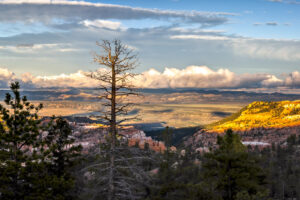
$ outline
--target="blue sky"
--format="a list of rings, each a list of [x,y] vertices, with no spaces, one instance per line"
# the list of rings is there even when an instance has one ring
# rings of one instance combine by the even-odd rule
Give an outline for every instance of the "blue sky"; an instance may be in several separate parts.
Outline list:
[[[272,2],[265,0],[247,0],[243,1],[235,0],[213,0],[209,1],[189,0],[154,0],[150,1],[136,0],[115,0],[111,1],[105,0],[107,1],[90,1],[93,2],[98,2],[125,5],[136,7],[178,10],[185,10],[190,11],[194,10],[198,11],[219,12],[226,12],[235,14],[238,16],[232,18],[230,22],[223,26],[217,27],[226,29],[229,33],[243,35],[243,36],[265,38],[274,38],[299,39],[300,25],[300,0],[299,5],[286,2],[287,3],[279,2]],[[258,26],[255,28],[252,26],[256,23],[267,23],[269,22],[276,22],[278,26]]]
[[[147,74],[152,68],[162,75],[167,75],[173,68],[172,77],[182,77],[176,74],[186,72],[189,66],[198,66],[201,72],[197,80],[205,80],[207,74],[222,74],[223,80],[231,80],[233,76],[240,80],[241,85],[232,85],[232,87],[245,87],[249,81],[250,87],[300,87],[300,44],[300,1],[290,0],[247,0],[243,1],[233,0],[200,0],[124,0],[82,1],[52,0],[52,4],[46,0],[0,0],[0,74],[3,84],[12,78],[25,79],[33,84],[39,81],[71,76],[81,71],[95,70],[99,67],[92,62],[92,51],[98,51],[94,42],[104,39],[120,39],[139,53],[141,63],[136,72]],[[230,75],[221,70],[227,70],[235,75]],[[204,87],[215,87],[212,80],[212,84]]]

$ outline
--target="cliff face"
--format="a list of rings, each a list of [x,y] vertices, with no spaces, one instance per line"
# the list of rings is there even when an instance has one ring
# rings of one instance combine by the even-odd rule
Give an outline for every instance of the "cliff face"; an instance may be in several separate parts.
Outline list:
[[[185,145],[191,146],[195,149],[202,147],[209,147],[216,148],[217,135],[223,135],[227,129],[231,129],[240,135],[243,142],[246,146],[256,146],[259,148],[263,148],[267,146],[271,146],[273,143],[283,145],[288,137],[293,134],[300,135],[300,101],[284,101],[280,102],[254,102],[245,107],[237,113],[225,119],[207,126],[206,129],[201,130],[196,133],[185,142]]]
[[[256,146],[260,149],[270,146],[273,144],[286,145],[285,143],[287,138],[292,135],[300,135],[300,126],[289,126],[291,127],[275,128],[264,128],[262,127],[258,128],[254,128],[247,130],[241,131],[235,131],[235,133],[239,134],[244,145],[249,146],[249,145],[253,147]],[[216,148],[217,135],[224,135],[224,133],[208,131],[203,129],[199,131],[185,141],[185,146],[192,146],[193,149],[196,149],[200,147],[206,147]]]

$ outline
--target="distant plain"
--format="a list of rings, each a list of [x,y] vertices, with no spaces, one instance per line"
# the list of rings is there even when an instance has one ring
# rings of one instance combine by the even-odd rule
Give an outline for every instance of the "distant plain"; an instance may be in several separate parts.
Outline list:
[[[246,105],[255,101],[265,101],[300,100],[300,94],[264,93],[229,91],[194,89],[146,89],[141,90],[142,96],[128,98],[128,102],[137,103],[129,113],[131,117],[137,117],[141,120],[131,120],[126,123],[138,125],[144,129],[162,128],[168,126],[176,128],[189,127],[196,127],[209,124],[220,120],[238,111]],[[26,95],[29,99],[35,103],[43,103],[44,107],[39,114],[42,116],[76,116],[87,117],[95,119],[93,116],[99,115],[99,112],[102,108],[98,98],[99,91],[95,89],[80,89],[70,88],[68,89],[62,89],[26,90],[22,91],[22,95]],[[0,90],[0,99],[4,99],[7,90]]]
[[[139,119],[126,122],[132,124],[141,123],[145,124],[150,123],[159,123],[164,125],[162,126],[168,126],[176,128],[191,127],[199,126],[212,123],[224,118],[231,114],[236,112],[246,105],[242,103],[206,104],[141,104],[133,107],[131,112],[129,112],[130,117],[136,117]],[[101,110],[101,104],[96,102],[87,102],[65,101],[43,101],[44,109],[41,110],[40,115],[43,116],[50,116],[54,115],[59,116],[82,116],[91,117],[99,115],[97,111]]]

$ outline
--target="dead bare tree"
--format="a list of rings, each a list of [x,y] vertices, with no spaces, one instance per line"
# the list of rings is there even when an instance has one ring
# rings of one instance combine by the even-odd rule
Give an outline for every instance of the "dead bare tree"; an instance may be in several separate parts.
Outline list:
[[[106,139],[107,143],[102,145],[101,151],[97,153],[101,158],[99,163],[99,160],[85,168],[93,174],[93,186],[99,185],[102,188],[96,187],[92,197],[99,198],[99,195],[108,200],[125,199],[136,199],[140,198],[142,194],[138,190],[137,184],[143,185],[146,182],[141,179],[147,176],[141,165],[142,160],[151,158],[136,152],[141,152],[136,148],[129,148],[125,141],[121,139],[117,139],[118,131],[125,121],[132,119],[126,116],[133,103],[128,101],[128,96],[134,95],[138,95],[134,87],[131,82],[135,75],[132,71],[138,64],[136,54],[127,46],[122,44],[120,40],[116,40],[111,41],[103,40],[101,43],[97,43],[103,53],[94,55],[94,62],[105,67],[88,74],[90,78],[98,80],[99,84],[99,88],[102,93],[99,97],[101,100],[103,107],[100,118],[109,124],[109,131]]]

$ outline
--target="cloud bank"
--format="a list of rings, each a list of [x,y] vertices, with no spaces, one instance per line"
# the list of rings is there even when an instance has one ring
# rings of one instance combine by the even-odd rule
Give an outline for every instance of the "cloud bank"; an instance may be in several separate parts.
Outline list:
[[[283,79],[278,79],[275,75],[267,74],[237,74],[227,69],[222,68],[214,71],[206,66],[189,66],[184,69],[166,68],[163,72],[159,72],[155,69],[151,69],[143,73],[136,81],[136,85],[143,88],[254,88],[287,86],[292,87],[298,87],[300,79],[300,73],[297,71],[293,72]]]
[[[58,19],[66,21],[75,21],[104,19],[139,20],[144,19],[171,20],[175,19],[187,23],[196,23],[205,26],[213,26],[226,23],[228,20],[226,16],[234,15],[230,13],[214,12],[202,12],[194,11],[190,12],[186,11],[161,10],[157,9],[148,9],[117,5],[87,2],[83,1],[52,1],[50,4],[50,1],[21,1],[5,0],[0,2],[0,22],[36,22],[51,23],[53,20]]]
[[[184,69],[166,68],[162,73],[154,69],[150,69],[142,73],[132,80],[134,85],[140,88],[274,88],[278,87],[293,88],[300,88],[300,71],[295,71],[281,78],[279,78],[271,74],[237,74],[227,69],[222,69],[214,70],[206,66],[189,66]],[[11,81],[17,81],[21,82],[23,88],[48,88],[52,87],[65,88],[71,87],[78,88],[90,88],[97,87],[99,83],[96,80],[90,79],[85,76],[86,72],[81,70],[75,73],[67,74],[63,74],[52,76],[34,76],[28,72],[18,77],[12,72],[5,68],[0,68],[0,86],[6,89]],[[97,70],[104,70],[106,69],[100,68]]]

